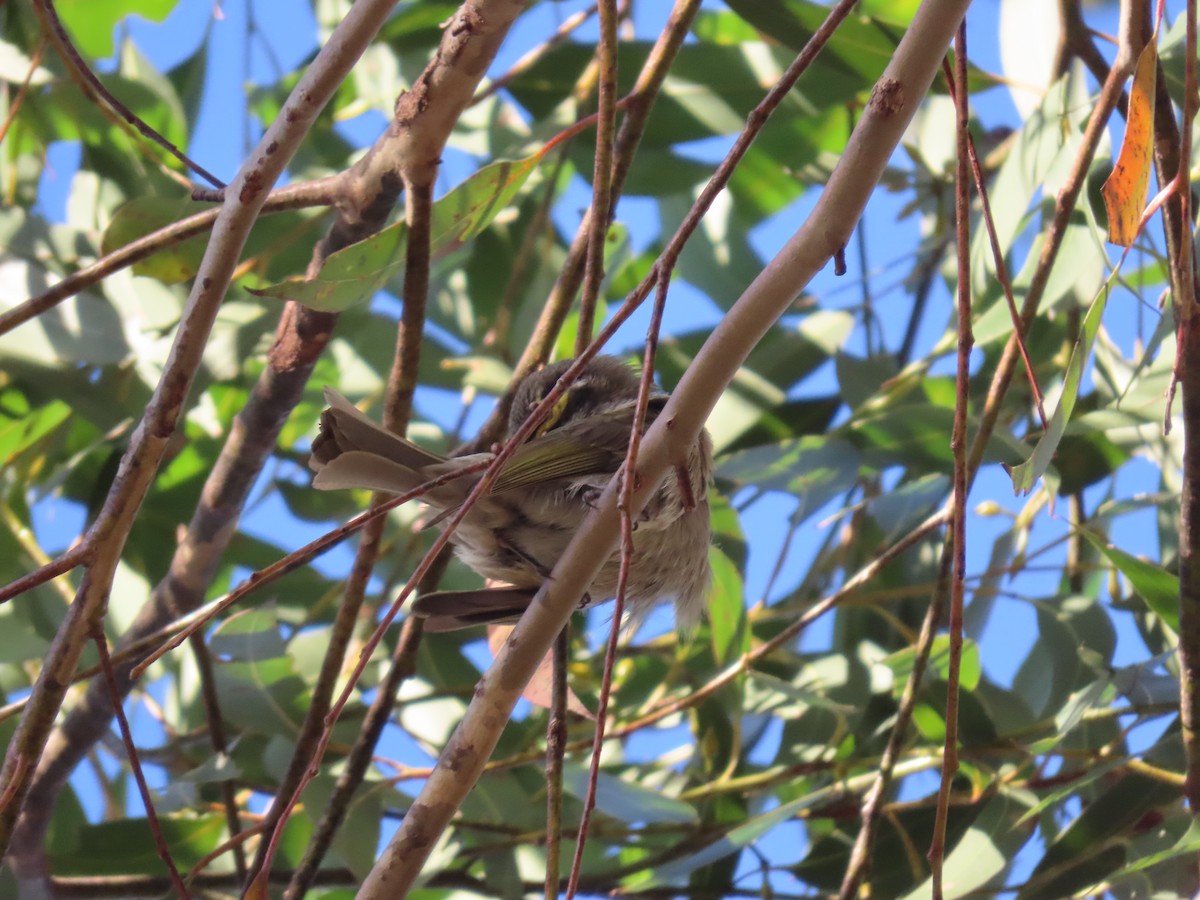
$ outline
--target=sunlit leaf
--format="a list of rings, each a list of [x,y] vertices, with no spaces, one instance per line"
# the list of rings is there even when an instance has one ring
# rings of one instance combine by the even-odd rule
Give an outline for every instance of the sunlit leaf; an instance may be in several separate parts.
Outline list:
[[[627,823],[695,823],[698,818],[695,810],[691,805],[664,795],[660,792],[615,777],[604,772],[599,772],[596,798],[597,810]],[[571,764],[565,764],[563,774],[564,789],[581,800],[586,795],[589,776],[587,767]]]
[[[88,876],[143,874],[158,875],[163,868],[148,821],[142,817],[89,825],[81,831],[78,845],[72,851],[53,858],[54,871],[65,875]],[[218,812],[201,816],[179,815],[159,816],[159,823],[168,847],[177,865],[185,869],[213,850],[225,834],[225,817]]]
[[[1176,634],[1179,630],[1179,578],[1156,564],[1135,557],[1113,546],[1088,529],[1082,533],[1130,582],[1134,589],[1142,597],[1153,612]]]
[[[1152,150],[1156,77],[1158,62],[1155,41],[1149,40],[1139,56],[1130,90],[1125,136],[1112,172],[1102,188],[1109,225],[1109,240],[1121,246],[1130,247],[1136,236],[1146,198],[1153,161]]]
[[[1112,284],[1117,274],[1115,269],[1113,274],[1101,289],[1082,321],[1079,336],[1073,348],[1067,367],[1059,402],[1052,415],[1047,429],[1037,444],[1027,462],[1012,468],[1011,473],[1014,490],[1017,494],[1028,493],[1049,467],[1069,421],[1077,399],[1083,372],[1102,318]]]
[[[255,295],[298,302],[319,311],[338,312],[366,300],[404,269],[407,234],[407,224],[399,222],[329,256],[313,278],[298,278],[252,290]],[[431,228],[431,251],[435,256],[447,253],[479,233],[508,205],[537,165],[542,156],[538,154],[516,161],[500,161],[483,168],[435,203]]]
[[[709,600],[708,615],[711,629],[714,657],[720,666],[728,664],[750,648],[750,634],[746,617],[742,579],[737,568],[728,557],[714,546],[708,554],[713,567],[714,581]]]
[[[86,55],[97,58],[110,56],[113,52],[113,32],[119,22],[129,15],[136,15],[149,20],[162,22],[177,4],[178,0],[57,0],[55,7],[59,17],[67,28],[78,48]]]

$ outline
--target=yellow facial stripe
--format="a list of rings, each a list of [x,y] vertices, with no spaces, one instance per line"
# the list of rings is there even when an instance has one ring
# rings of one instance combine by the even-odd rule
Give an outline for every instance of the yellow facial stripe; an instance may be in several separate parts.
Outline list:
[[[570,390],[568,390],[554,403],[548,416],[544,422],[535,430],[535,436],[540,437],[557,425],[567,405],[570,395]]]

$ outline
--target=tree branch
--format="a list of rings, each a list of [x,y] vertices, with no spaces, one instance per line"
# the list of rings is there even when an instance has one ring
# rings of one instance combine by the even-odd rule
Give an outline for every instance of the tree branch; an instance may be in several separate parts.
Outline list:
[[[160,382],[120,464],[111,491],[87,537],[93,556],[74,604],[58,630],[9,749],[0,776],[0,792],[12,791],[13,801],[0,811],[0,852],[6,850],[32,780],[15,777],[20,760],[40,759],[87,638],[102,622],[113,577],[126,540],[179,419],[212,326],[248,234],[270,190],[324,106],[390,12],[390,0],[359,0],[323,47],[286,102],[278,119],[268,128],[250,160],[242,167],[214,224],[213,231]],[[11,857],[20,874],[39,878],[45,874],[41,854],[42,828],[32,828]],[[40,816],[49,812],[41,808],[30,812]]]
[[[680,457],[697,435],[717,399],[755,345],[792,302],[798,292],[847,240],[890,156],[928,87],[967,5],[965,0],[936,0],[922,4],[873,93],[865,113],[811,215],[715,328],[644,440],[638,464],[642,485],[632,499],[638,511],[674,459]],[[479,776],[522,689],[600,567],[615,547],[618,532],[617,481],[614,477],[484,677],[464,717],[420,796],[412,805],[394,839],[364,883],[361,898],[394,897],[411,886],[439,834]]]

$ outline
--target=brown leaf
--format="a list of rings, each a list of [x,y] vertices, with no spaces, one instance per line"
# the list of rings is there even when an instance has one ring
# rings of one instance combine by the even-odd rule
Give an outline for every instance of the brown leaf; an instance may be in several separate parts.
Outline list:
[[[1109,222],[1108,237],[1112,243],[1126,247],[1131,246],[1137,235],[1146,198],[1152,161],[1152,143],[1157,61],[1156,44],[1152,41],[1147,43],[1139,57],[1130,93],[1126,132],[1119,155],[1113,170],[1102,189]]]

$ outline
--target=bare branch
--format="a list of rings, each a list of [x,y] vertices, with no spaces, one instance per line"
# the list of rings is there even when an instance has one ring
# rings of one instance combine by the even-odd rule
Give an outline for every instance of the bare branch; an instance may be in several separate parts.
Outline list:
[[[62,555],[17,579],[0,589],[0,603],[6,602],[23,593],[62,575],[85,562],[88,554],[88,549],[85,543],[81,542]]]
[[[957,247],[957,325],[958,335],[955,409],[951,445],[954,460],[949,543],[952,549],[952,566],[950,588],[949,639],[944,748],[933,835],[927,855],[932,866],[932,890],[936,900],[942,899],[946,838],[952,782],[958,770],[958,715],[963,634],[963,612],[965,571],[966,509],[969,476],[967,458],[967,417],[969,404],[970,356],[973,345],[970,280],[970,166],[966,26],[961,22],[955,39],[955,92],[957,141],[955,206]]]
[[[187,898],[188,894],[165,840],[134,742],[131,730],[121,702],[108,651],[107,638],[99,629],[93,639],[99,655],[101,665],[114,707],[116,717],[129,764],[139,791],[157,852],[167,869],[174,889],[183,898]]]
[[[634,493],[633,504],[638,510],[672,461],[684,455],[718,397],[763,334],[790,305],[799,290],[847,239],[888,159],[931,82],[941,58],[968,4],[961,0],[923,3],[876,88],[862,119],[810,217],[716,327],[646,436],[638,462],[644,484]],[[394,896],[412,884],[436,838],[479,775],[520,692],[600,566],[615,547],[619,526],[615,478],[597,503],[482,681],[465,715],[420,796],[411,807],[395,837],[364,884],[360,897]]]
[[[98,98],[105,104],[101,108],[117,114],[123,122],[154,143],[160,146],[186,167],[219,188],[224,188],[225,184],[194,161],[130,110],[111,93],[91,70],[74,46],[55,9],[52,0],[34,0],[34,7],[45,30],[83,93],[90,98]]]
[[[612,188],[617,82],[617,36],[618,14],[615,0],[599,0],[600,38],[597,57],[598,75],[597,81],[598,117],[593,175],[593,194],[587,222],[588,238],[584,276],[575,346],[576,356],[590,343],[594,328],[596,307],[604,274],[603,263],[609,225],[613,218],[615,201]]]
[[[116,566],[131,527],[178,422],[214,320],[251,227],[265,202],[269,191],[324,105],[385,19],[393,4],[384,0],[359,0],[323,47],[290,96],[278,119],[268,129],[251,159],[243,166],[217,219],[161,380],[119,466],[113,487],[88,536],[94,555],[76,600],[59,629],[8,751],[0,780],[7,790],[15,775],[17,760],[42,757],[50,731],[89,634],[100,626]],[[19,808],[30,785],[24,777],[15,792],[16,801],[0,812],[0,851],[7,850]],[[30,855],[40,856],[40,830],[34,828],[30,839],[13,856],[15,869]],[[32,874],[40,877],[41,863],[34,863]]]
[[[0,335],[5,334],[109,276],[183,240],[209,230],[222,211],[215,207],[187,217],[156,230],[118,249],[64,278],[42,293],[0,313]],[[340,175],[325,179],[286,186],[271,192],[261,212],[268,213],[332,204]]]

